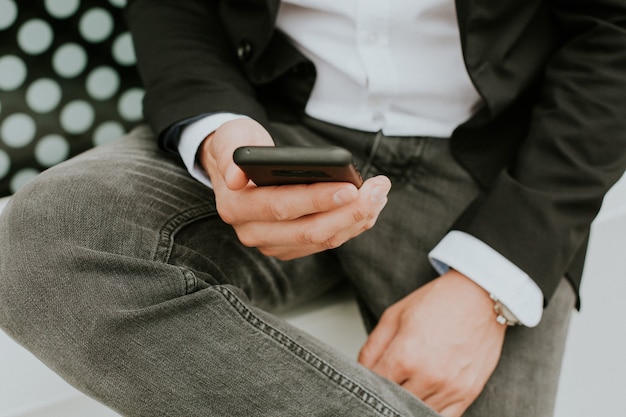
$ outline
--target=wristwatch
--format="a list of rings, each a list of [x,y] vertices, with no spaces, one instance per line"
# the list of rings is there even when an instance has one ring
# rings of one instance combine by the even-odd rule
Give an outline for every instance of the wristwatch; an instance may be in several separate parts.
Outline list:
[[[521,323],[517,317],[500,301],[492,294],[490,294],[490,298],[494,301],[494,310],[497,314],[496,321],[502,325],[513,326],[520,325]]]

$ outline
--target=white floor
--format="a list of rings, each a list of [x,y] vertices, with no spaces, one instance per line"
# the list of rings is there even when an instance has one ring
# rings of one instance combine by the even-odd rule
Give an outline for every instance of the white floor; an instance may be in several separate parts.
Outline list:
[[[626,295],[626,178],[607,196],[604,208],[593,227],[583,289],[583,310],[574,316],[569,337],[557,402],[556,417],[584,417],[604,415],[626,415],[626,355],[626,326],[622,309]],[[114,417],[118,415],[74,390],[0,331],[0,417]],[[365,335],[359,324],[356,305],[346,296],[337,296],[303,308],[286,316],[290,321],[354,357]],[[0,199],[0,211],[4,203]]]

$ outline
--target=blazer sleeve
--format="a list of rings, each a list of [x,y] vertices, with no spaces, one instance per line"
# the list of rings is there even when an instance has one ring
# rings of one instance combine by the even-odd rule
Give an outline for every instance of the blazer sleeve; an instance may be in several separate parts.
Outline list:
[[[554,292],[562,276],[567,272],[574,283],[579,280],[591,222],[598,213],[605,193],[623,175],[626,164],[626,3],[622,0],[554,0],[549,3],[558,28],[562,35],[560,44],[549,59],[543,75],[538,97],[533,106],[527,134],[509,169],[502,171],[485,194],[461,217],[456,227],[475,236],[495,249],[521,268],[535,280],[548,300]]]
[[[137,66],[146,90],[144,101],[144,116],[160,140],[166,130],[178,122],[203,114],[215,112],[228,112],[245,114],[258,120],[265,120],[265,111],[255,98],[255,92],[242,71],[237,54],[237,50],[230,41],[219,16],[218,1],[198,0],[135,0],[129,2],[125,10],[126,20],[131,32],[137,57]]]

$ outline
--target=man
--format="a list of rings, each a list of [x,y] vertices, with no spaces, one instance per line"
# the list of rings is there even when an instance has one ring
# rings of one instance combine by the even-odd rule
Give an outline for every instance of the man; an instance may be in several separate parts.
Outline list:
[[[80,389],[127,415],[285,415],[407,415],[420,416],[551,415],[568,320],[578,290],[589,228],[607,189],[620,177],[626,164],[626,126],[624,122],[626,71],[626,7],[616,0],[597,2],[522,1],[485,4],[469,1],[396,2],[264,1],[136,1],[128,5],[128,16],[146,89],[145,112],[153,133],[142,127],[120,142],[87,153],[46,173],[15,196],[1,224],[3,236],[0,322],[7,331]],[[232,161],[232,152],[240,145],[276,145],[340,145],[352,151],[367,179],[360,189],[344,183],[266,187],[254,187]],[[356,363],[264,312],[299,303],[346,279],[354,285],[370,335]],[[166,149],[179,153],[185,165],[155,148],[153,137]]]

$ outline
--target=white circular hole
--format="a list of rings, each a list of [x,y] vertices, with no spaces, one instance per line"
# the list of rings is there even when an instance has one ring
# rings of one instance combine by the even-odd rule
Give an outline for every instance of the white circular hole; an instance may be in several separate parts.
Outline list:
[[[40,173],[35,168],[25,168],[15,173],[11,180],[10,185],[10,189],[12,193],[14,193],[33,179]]]
[[[7,117],[2,124],[0,130],[4,143],[8,146],[15,148],[19,148],[28,145],[34,138],[36,131],[36,124],[32,117],[23,113],[16,113]]]
[[[13,0],[0,0],[0,30],[6,29],[12,25],[15,21],[17,17],[18,13],[18,9]]]
[[[90,104],[85,101],[77,100],[69,103],[61,110],[60,121],[61,125],[65,131],[71,134],[81,134],[88,130],[93,124],[95,112]]]
[[[113,69],[109,67],[98,67],[91,72],[87,78],[86,85],[86,90],[91,97],[97,100],[105,100],[112,97],[118,90],[120,83],[120,78],[117,72]]]
[[[58,48],[53,57],[53,66],[58,75],[67,78],[71,78],[80,74],[85,68],[87,64],[87,55],[84,49],[80,45],[73,43],[67,43]]]
[[[45,0],[45,5],[46,9],[53,17],[61,19],[69,17],[73,15],[77,10],[80,4],[80,0]]]
[[[124,135],[125,131],[124,127],[120,123],[113,121],[109,121],[101,124],[95,129],[93,137],[93,142],[94,146],[99,146],[121,137]]]
[[[114,58],[118,64],[126,66],[134,65],[136,62],[136,58],[132,38],[129,32],[125,32],[118,36],[114,42],[112,48],[112,53]]]
[[[138,121],[142,119],[142,100],[145,92],[139,88],[132,88],[123,93],[118,104],[118,110],[120,114],[125,120],[132,121]]]
[[[35,112],[44,113],[54,110],[59,104],[62,97],[62,90],[58,83],[54,80],[45,78],[46,79],[40,79],[32,83],[27,90],[26,95],[26,101],[30,108]]]
[[[33,19],[25,23],[20,27],[17,38],[20,48],[26,53],[34,55],[43,53],[49,48],[53,40],[53,31],[49,24],[40,19]]]
[[[68,158],[70,150],[70,147],[67,139],[59,135],[54,134],[43,137],[38,143],[35,148],[35,158],[43,167],[49,167],[59,163]]]
[[[114,25],[113,19],[107,11],[101,8],[95,8],[88,11],[81,17],[79,25],[79,30],[84,39],[90,42],[100,42],[109,37],[113,29]]]
[[[21,59],[14,55],[6,55],[0,59],[0,90],[11,91],[20,87],[23,83],[27,75],[27,69],[25,64]]]
[[[11,161],[9,155],[4,151],[0,149],[0,179],[4,178],[8,173],[10,170],[11,165]]]

